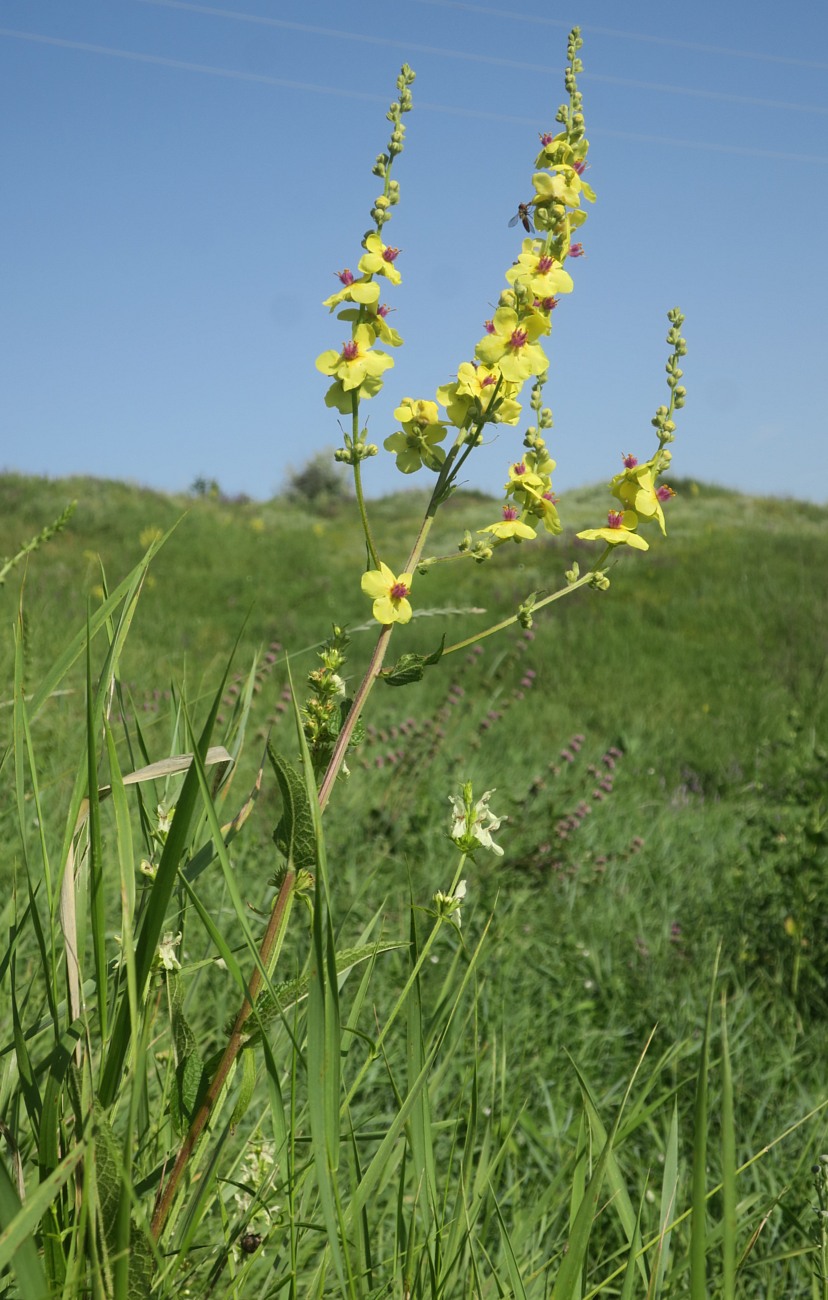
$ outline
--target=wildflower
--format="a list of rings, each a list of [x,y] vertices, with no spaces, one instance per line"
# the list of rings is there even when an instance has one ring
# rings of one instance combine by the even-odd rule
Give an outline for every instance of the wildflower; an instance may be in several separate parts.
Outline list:
[[[437,472],[445,459],[445,451],[436,445],[444,439],[447,431],[445,425],[440,421],[436,402],[406,398],[394,412],[395,417],[403,424],[403,431],[396,432],[384,441],[385,448],[395,453],[397,468],[404,473],[413,473],[424,465]]]
[[[652,462],[647,462],[639,465],[635,463],[627,467],[624,472],[614,477],[610,486],[613,494],[628,509],[635,512],[641,520],[650,521],[655,520],[663,533],[667,532],[661,503],[663,499],[659,495],[655,487],[652,470]],[[635,460],[629,456],[625,461],[630,460]]]
[[[523,249],[516,262],[506,273],[506,280],[512,284],[526,284],[535,299],[554,299],[554,295],[571,292],[574,286],[571,276],[566,272],[558,261],[546,252],[542,241],[528,239],[523,241]]]
[[[507,307],[498,307],[492,321],[493,330],[478,343],[475,352],[479,360],[496,368],[506,381],[520,385],[531,376],[543,373],[548,367],[548,358],[535,340],[543,333],[548,331],[548,320],[539,312],[529,312],[520,317],[514,309]]]
[[[580,198],[583,182],[575,169],[568,166],[556,166],[548,171],[535,173],[532,178],[535,193],[532,201],[536,208],[540,206],[545,208],[552,204],[565,204],[571,208],[580,208]]]
[[[394,264],[399,253],[400,249],[385,246],[377,233],[371,233],[365,238],[364,245],[366,251],[358,263],[359,270],[367,274],[377,274],[385,276],[392,284],[399,285],[402,277]]]
[[[437,391],[437,401],[446,408],[450,422],[460,429],[468,423],[470,415],[481,415],[488,412],[494,422],[515,425],[520,418],[521,404],[514,399],[519,388],[519,384],[506,382],[496,368],[476,363],[465,362],[459,365],[456,382],[442,386]]]
[[[613,546],[624,542],[636,549],[645,550],[649,549],[648,543],[634,531],[638,523],[638,518],[634,511],[627,510],[623,512],[609,511],[607,521],[607,526],[602,528],[585,530],[578,533],[577,538],[585,540],[602,540]]]
[[[344,302],[353,302],[363,306],[367,306],[377,303],[380,295],[380,286],[368,275],[363,275],[358,281],[350,270],[346,267],[343,271],[335,273],[344,287],[324,300],[322,305],[328,307],[331,312],[339,305]]]
[[[158,968],[170,972],[180,970],[181,964],[176,954],[175,950],[182,940],[182,931],[174,935],[172,932],[165,932],[159,945],[155,960]]]
[[[520,513],[514,506],[504,506],[502,512],[502,520],[477,531],[484,533],[489,533],[501,540],[528,538],[533,540],[536,536],[536,531],[520,519]]]
[[[460,880],[453,893],[436,892],[433,898],[439,920],[449,920],[459,929],[462,923],[461,912],[461,906],[466,894],[466,880]]]
[[[465,782],[462,787],[462,796],[448,795],[453,808],[450,836],[455,843],[465,854],[472,855],[480,845],[501,857],[505,851],[492,840],[491,833],[497,830],[506,818],[494,816],[488,805],[490,797],[495,791],[486,791],[477,802],[473,802],[473,791],[471,782]]]
[[[339,381],[346,393],[356,389],[361,395],[363,386],[367,380],[378,380],[384,371],[394,364],[392,358],[380,351],[372,349],[375,335],[370,325],[362,324],[356,327],[352,338],[345,343],[340,352],[330,349],[320,354],[316,361],[316,368],[322,373],[330,376]]]
[[[408,598],[412,583],[412,574],[404,573],[396,577],[390,568],[380,561],[380,569],[364,572],[361,582],[362,591],[373,599],[373,617],[382,624],[406,623],[411,619],[413,611]]]

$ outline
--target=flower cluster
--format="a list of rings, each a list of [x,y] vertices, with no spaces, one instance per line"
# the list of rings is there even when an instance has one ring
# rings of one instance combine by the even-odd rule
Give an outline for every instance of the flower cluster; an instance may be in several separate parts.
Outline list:
[[[529,204],[522,205],[524,224],[532,230],[528,214],[531,207],[537,233],[522,242],[521,252],[505,277],[509,287],[501,293],[498,306],[475,350],[475,360],[460,367],[456,381],[437,390],[438,401],[446,407],[449,420],[461,431],[461,442],[476,443],[483,425],[490,422],[516,424],[520,414],[519,393],[527,379],[545,375],[549,363],[539,340],[551,332],[551,315],[561,295],[572,292],[573,280],[562,264],[568,256],[579,256],[583,250],[572,243],[571,233],[587,219],[580,200],[595,201],[593,190],[581,179],[588,148],[574,77],[581,65],[575,54],[581,43],[575,32],[570,40],[571,103],[558,112],[565,129],[557,135],[541,135],[542,150],[534,165],[547,169],[533,174],[534,195]]]
[[[302,711],[302,724],[315,772],[324,771],[351,702],[346,697],[346,686],[339,670],[344,667],[349,638],[343,629],[335,625],[330,636],[324,643],[318,654],[321,666],[309,672],[307,680],[310,693]]]
[[[549,455],[544,441],[537,433],[532,440],[532,445],[520,461],[513,463],[509,471],[509,479],[504,488],[508,500],[502,511],[502,520],[479,531],[490,534],[499,541],[536,537],[535,526],[539,521],[550,534],[560,534],[562,528],[556,507],[557,501],[552,489],[551,475],[556,463]]]
[[[683,375],[679,362],[686,354],[686,342],[680,333],[684,318],[677,308],[667,313],[670,324],[667,340],[673,350],[666,364],[670,401],[668,406],[659,406],[652,422],[658,433],[659,445],[654,457],[642,463],[630,452],[622,456],[624,469],[611,480],[610,491],[620,504],[621,510],[613,508],[608,513],[606,526],[581,531],[576,535],[583,540],[599,540],[610,546],[625,544],[640,550],[648,550],[649,544],[637,531],[639,524],[656,523],[663,535],[667,532],[663,505],[676,495],[668,484],[658,484],[658,477],[668,469],[672,458],[667,444],[673,441],[675,428],[673,413],[684,406],[686,392],[679,382]]]
[[[433,895],[433,900],[437,917],[442,920],[448,920],[459,930],[462,924],[461,907],[466,895],[467,889],[465,880],[460,880],[452,892],[446,893],[439,891]]]
[[[485,848],[499,856],[503,856],[504,850],[492,840],[492,832],[497,830],[506,818],[495,816],[489,808],[489,800],[494,790],[486,791],[478,801],[474,801],[471,781],[463,784],[461,796],[450,795],[449,800],[452,805],[452,825],[449,833],[452,840],[466,855],[471,856],[481,847]]]
[[[397,468],[407,474],[414,472],[424,465],[438,472],[445,460],[445,451],[438,444],[444,440],[447,430],[444,422],[440,420],[437,404],[430,401],[405,398],[399,407],[394,410],[394,417],[402,423],[402,431],[396,432],[384,441],[385,448],[395,453]]]
[[[388,307],[380,303],[381,281],[398,287],[402,278],[396,263],[400,250],[383,242],[380,231],[390,217],[390,208],[399,202],[399,185],[389,177],[393,158],[402,151],[405,131],[401,116],[412,108],[411,86],[415,74],[404,64],[397,81],[398,98],[390,107],[387,115],[394,125],[386,153],[378,155],[373,172],[384,181],[383,193],[375,199],[371,213],[376,228],[365,235],[356,274],[348,267],[336,273],[342,287],[324,301],[330,312],[342,307],[338,319],[351,325],[351,335],[338,350],[329,348],[316,359],[316,369],[333,380],[326,394],[325,403],[343,413],[356,416],[359,400],[372,398],[381,390],[384,372],[393,366],[393,357],[374,346],[379,341],[394,348],[402,343],[401,337],[387,322]],[[348,437],[339,458],[354,464],[377,449],[366,443],[364,434]]]

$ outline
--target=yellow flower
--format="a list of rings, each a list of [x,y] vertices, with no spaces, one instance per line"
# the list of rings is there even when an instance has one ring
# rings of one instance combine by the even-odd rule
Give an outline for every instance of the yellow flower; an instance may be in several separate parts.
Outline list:
[[[400,250],[383,244],[379,236],[375,233],[371,233],[365,238],[364,245],[366,251],[358,263],[359,270],[366,274],[379,274],[385,276],[392,283],[398,286],[401,282],[401,275],[394,264]]]
[[[620,474],[614,477],[611,484],[612,493],[627,508],[634,511],[641,519],[648,521],[656,520],[663,534],[666,530],[664,515],[653,477],[651,463],[638,465],[631,464]],[[631,462],[634,457],[627,457]]]
[[[412,617],[413,611],[408,598],[412,583],[412,574],[402,573],[397,577],[387,565],[380,562],[380,570],[370,570],[364,573],[361,580],[362,591],[373,599],[373,616],[380,624],[407,623]]]
[[[552,299],[557,295],[573,292],[573,280],[556,259],[544,251],[543,241],[523,240],[522,251],[516,262],[506,273],[506,280],[512,284],[526,284],[534,298],[542,301]]]
[[[520,317],[511,307],[498,307],[488,328],[489,333],[477,344],[475,352],[478,359],[501,373],[506,381],[520,385],[532,375],[540,374],[548,369],[548,359],[536,341],[540,334],[549,331],[548,321],[539,312],[529,312]]]
[[[437,472],[445,460],[445,451],[436,445],[444,439],[447,431],[444,423],[440,421],[437,403],[426,400],[405,398],[394,412],[395,418],[402,422],[403,430],[394,433],[384,441],[385,449],[395,452],[397,467],[404,473],[413,473],[423,465]]]
[[[647,550],[649,546],[646,540],[633,531],[638,523],[638,516],[632,511],[617,512],[612,510],[608,514],[608,522],[606,527],[597,529],[590,529],[579,532],[576,537],[585,540],[602,540],[612,545],[627,544],[636,549]]]
[[[460,429],[468,423],[470,413],[481,414],[488,411],[495,393],[497,398],[493,415],[494,422],[514,425],[518,423],[522,406],[513,397],[519,390],[519,385],[502,381],[498,389],[499,370],[483,365],[466,362],[459,365],[456,382],[441,386],[437,391],[437,399],[447,410],[450,421]]]
[[[360,388],[366,380],[376,380],[385,370],[393,365],[393,359],[381,351],[371,349],[375,338],[373,329],[367,324],[361,324],[354,331],[353,338],[347,341],[340,352],[330,349],[320,354],[315,363],[318,371],[340,381],[345,392]]]
[[[380,294],[380,287],[366,274],[358,281],[347,267],[343,271],[336,273],[342,284],[343,288],[324,300],[322,305],[327,307],[332,311],[343,302],[354,302],[363,306],[377,304]]]
[[[518,510],[511,506],[504,506],[502,512],[502,520],[478,531],[491,534],[500,540],[512,539],[518,541],[525,538],[532,539],[536,538],[536,531],[529,525],[521,521]]]

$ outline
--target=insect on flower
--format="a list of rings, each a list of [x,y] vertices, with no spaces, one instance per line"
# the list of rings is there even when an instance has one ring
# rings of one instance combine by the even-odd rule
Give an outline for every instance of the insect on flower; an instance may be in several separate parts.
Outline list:
[[[529,210],[530,203],[520,203],[517,211],[508,223],[509,228],[513,227],[520,221],[527,233],[533,233],[533,228]]]

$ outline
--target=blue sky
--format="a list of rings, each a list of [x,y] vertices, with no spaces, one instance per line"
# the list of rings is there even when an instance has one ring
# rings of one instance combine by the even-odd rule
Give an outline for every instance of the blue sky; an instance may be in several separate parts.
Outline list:
[[[364,407],[373,441],[381,442],[395,428],[392,412],[403,396],[429,397],[472,355],[523,233],[507,227],[519,201],[529,198],[539,131],[554,126],[569,26],[581,24],[591,183],[599,196],[582,236],[587,256],[572,264],[576,290],[558,309],[548,349],[558,491],[611,477],[623,452],[651,453],[650,416],[664,397],[666,310],[678,304],[686,314],[688,400],[673,453],[676,473],[764,494],[828,500],[825,401],[817,380],[826,371],[826,218],[828,202],[828,8],[804,2],[571,3],[518,0],[515,7],[431,0],[351,4],[226,0],[214,5],[155,0],[3,0],[0,15],[4,270],[0,306],[2,467],[53,476],[83,473],[182,491],[199,475],[217,479],[224,491],[267,498],[315,452],[338,443],[337,416],[322,404],[326,382],[313,368],[318,352],[342,345],[344,328],[320,306],[339,268],[355,264],[377,184],[369,169],[388,138],[384,114],[404,59],[417,71],[405,150],[394,170],[403,194],[386,238],[401,248],[394,323],[406,341],[382,394]],[[468,462],[468,484],[498,492],[520,445],[520,432],[506,430]],[[402,479],[385,452],[366,466],[369,492],[419,484],[428,474]]]

